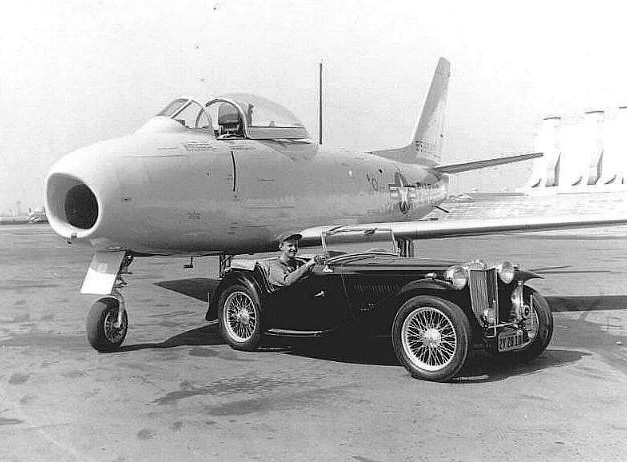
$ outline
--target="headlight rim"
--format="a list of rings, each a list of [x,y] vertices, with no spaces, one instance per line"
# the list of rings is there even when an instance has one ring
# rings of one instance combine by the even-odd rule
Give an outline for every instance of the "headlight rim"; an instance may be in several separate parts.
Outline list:
[[[515,280],[516,266],[512,262],[508,261],[504,261],[499,265],[497,267],[497,272],[501,281],[507,285],[511,284]]]
[[[468,284],[469,276],[467,268],[461,265],[455,265],[448,268],[445,273],[445,279],[457,290],[463,290]]]

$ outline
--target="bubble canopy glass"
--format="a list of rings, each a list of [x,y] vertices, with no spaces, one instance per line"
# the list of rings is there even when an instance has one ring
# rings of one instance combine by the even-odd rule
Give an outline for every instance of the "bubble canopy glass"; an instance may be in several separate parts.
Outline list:
[[[250,94],[238,93],[224,95],[210,100],[204,107],[196,101],[185,98],[180,98],[171,102],[159,115],[169,117],[179,121],[183,109],[188,110],[193,107],[196,114],[195,123],[185,124],[188,128],[201,128],[211,124],[216,132],[220,134],[226,132],[230,137],[237,136],[250,139],[308,139],[309,135],[306,129],[296,116],[284,107],[265,98]]]

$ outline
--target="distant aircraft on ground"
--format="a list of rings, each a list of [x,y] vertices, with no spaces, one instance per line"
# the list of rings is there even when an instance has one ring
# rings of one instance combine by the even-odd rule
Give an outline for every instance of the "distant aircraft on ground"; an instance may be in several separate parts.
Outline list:
[[[29,212],[27,218],[29,223],[46,223],[47,221],[46,213],[44,208],[40,209],[42,210],[29,210]]]
[[[537,153],[446,165],[441,164],[443,124],[451,64],[441,57],[410,143],[401,148],[366,152],[358,152],[318,145],[292,113],[267,99],[247,94],[230,94],[213,99],[204,104],[190,98],[177,98],[132,135],[100,142],[66,155],[51,168],[46,181],[46,210],[51,228],[70,242],[88,242],[96,251],[82,288],[83,293],[110,294],[121,268],[126,269],[131,256],[168,255],[220,255],[222,273],[232,255],[276,250],[278,234],[291,230],[302,233],[304,246],[318,244],[321,229],[340,225],[364,227],[383,226],[392,229],[406,254],[411,252],[411,239],[484,234],[521,230],[526,231],[625,222],[614,217],[586,218],[584,222],[577,217],[552,217],[454,222],[418,221],[447,197],[449,174],[530,159],[543,155]]]

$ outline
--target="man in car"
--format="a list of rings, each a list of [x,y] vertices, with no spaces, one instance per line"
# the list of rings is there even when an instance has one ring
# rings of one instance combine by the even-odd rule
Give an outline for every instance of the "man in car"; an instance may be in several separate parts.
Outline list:
[[[295,257],[298,251],[298,242],[303,236],[297,233],[287,233],[279,236],[279,247],[280,253],[277,258],[269,262],[269,271],[268,278],[270,283],[276,287],[284,287],[292,285],[310,273],[311,270],[318,260],[318,256],[306,262]]]

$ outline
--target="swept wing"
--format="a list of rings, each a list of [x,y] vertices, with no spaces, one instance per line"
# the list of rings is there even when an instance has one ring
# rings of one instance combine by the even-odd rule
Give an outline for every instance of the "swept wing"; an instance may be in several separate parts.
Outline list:
[[[493,219],[426,221],[389,222],[352,225],[350,233],[344,233],[347,240],[358,241],[360,235],[366,230],[374,228],[390,228],[394,233],[395,237],[410,240],[430,239],[485,235],[501,233],[528,232],[565,229],[588,228],[607,226],[627,225],[627,216],[620,216],[605,214],[586,216],[578,216],[572,215]],[[321,232],[333,226],[326,226],[309,228],[302,231],[303,238],[302,245],[315,245],[319,244]]]

